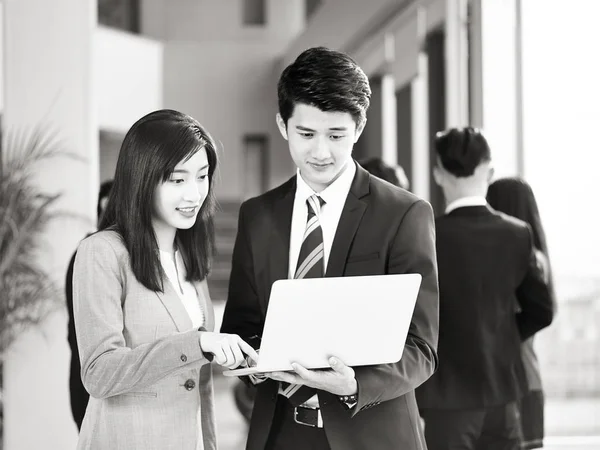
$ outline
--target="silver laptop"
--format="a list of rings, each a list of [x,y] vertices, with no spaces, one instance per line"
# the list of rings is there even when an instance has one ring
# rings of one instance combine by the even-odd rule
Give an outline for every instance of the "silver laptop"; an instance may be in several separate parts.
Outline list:
[[[296,362],[309,369],[330,368],[329,357],[336,356],[347,365],[354,366],[393,363],[399,361],[402,355],[422,278],[420,274],[387,275],[278,280],[273,284],[262,337],[259,359],[255,367],[227,370],[222,373],[227,376],[239,376],[276,371],[292,371],[291,363]]]

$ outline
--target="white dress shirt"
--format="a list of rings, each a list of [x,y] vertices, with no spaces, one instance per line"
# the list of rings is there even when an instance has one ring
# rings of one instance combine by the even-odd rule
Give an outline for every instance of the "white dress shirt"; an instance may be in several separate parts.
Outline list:
[[[332,184],[318,194],[326,202],[321,208],[318,218],[323,232],[324,256],[324,267],[326,270],[333,241],[335,236],[343,208],[356,172],[356,167],[354,162],[350,160],[343,172]],[[308,211],[306,201],[310,196],[317,194],[303,179],[299,171],[297,171],[296,179],[297,183],[292,216],[289,256],[289,279],[294,277],[306,226]],[[313,408],[319,407],[318,396],[314,395],[302,405]]]
[[[205,317],[200,304],[196,290],[193,284],[186,280],[186,272],[184,263],[181,255],[179,251],[175,251],[175,257],[170,253],[160,249],[160,258],[162,266],[166,274],[174,289],[177,293],[183,304],[193,324],[193,329],[197,329],[204,325]]]
[[[186,269],[181,255],[179,251],[175,251],[174,255],[166,251],[160,250],[160,259],[162,267],[188,314],[192,323],[192,329],[197,329],[205,324],[205,316],[200,304],[197,291],[192,283],[186,280]],[[201,408],[197,409],[196,419],[198,426],[199,434],[195,450],[204,450],[203,438],[202,433]]]
[[[319,220],[323,232],[324,254],[324,266],[326,269],[332,245],[344,205],[357,169],[354,163],[351,159],[343,172],[332,184],[318,194],[325,202],[320,211]],[[310,196],[316,194],[303,179],[298,170],[296,177],[297,184],[292,215],[289,256],[289,279],[294,277],[306,226],[308,212],[306,201]]]
[[[467,197],[463,197],[456,200],[452,202],[447,206],[445,210],[445,214],[448,214],[454,210],[460,208],[464,207],[481,206],[486,206],[487,202],[486,198],[482,196],[471,196]]]

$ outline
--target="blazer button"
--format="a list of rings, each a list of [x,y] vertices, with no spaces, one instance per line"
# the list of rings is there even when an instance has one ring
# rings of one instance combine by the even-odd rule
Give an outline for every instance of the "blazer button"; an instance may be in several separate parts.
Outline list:
[[[180,356],[180,360],[183,362],[187,362],[187,356],[184,354],[183,354]]]
[[[190,379],[189,379],[185,382],[184,386],[186,390],[190,391],[194,389],[196,384],[194,380]]]

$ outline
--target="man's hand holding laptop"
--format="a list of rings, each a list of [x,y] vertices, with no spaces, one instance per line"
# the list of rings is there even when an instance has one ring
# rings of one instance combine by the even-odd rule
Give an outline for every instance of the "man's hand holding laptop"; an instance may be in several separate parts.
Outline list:
[[[294,384],[305,385],[319,390],[323,390],[336,395],[355,395],[358,391],[358,387],[353,368],[346,365],[336,357],[330,357],[329,362],[332,369],[320,369],[310,370],[303,367],[297,363],[292,363],[293,372],[282,371],[265,373],[266,377],[279,381]]]
[[[224,371],[225,376],[248,376],[252,384],[259,384],[269,378],[294,385],[303,385],[337,395],[352,396],[357,393],[358,386],[353,367],[395,363],[399,361],[403,352],[421,281],[421,274],[394,274],[388,275],[313,278],[309,279],[282,279],[273,283],[263,331],[260,341],[260,354],[257,362],[248,357],[241,368]],[[356,320],[356,311],[361,311],[362,334],[345,325]],[[298,333],[307,323],[311,324],[310,333]],[[399,345],[380,346],[379,342],[395,342]],[[364,301],[367,297],[371,299],[368,308],[364,308]]]

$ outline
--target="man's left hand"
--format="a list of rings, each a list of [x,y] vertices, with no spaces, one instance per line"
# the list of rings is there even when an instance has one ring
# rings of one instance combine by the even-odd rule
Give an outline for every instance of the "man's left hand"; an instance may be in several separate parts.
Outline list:
[[[303,367],[297,363],[292,363],[293,372],[272,372],[267,374],[268,377],[278,381],[295,384],[305,385],[317,389],[326,391],[336,395],[352,395],[358,393],[358,387],[353,368],[346,365],[337,358],[332,357],[328,360],[332,369],[322,369],[310,370]]]

